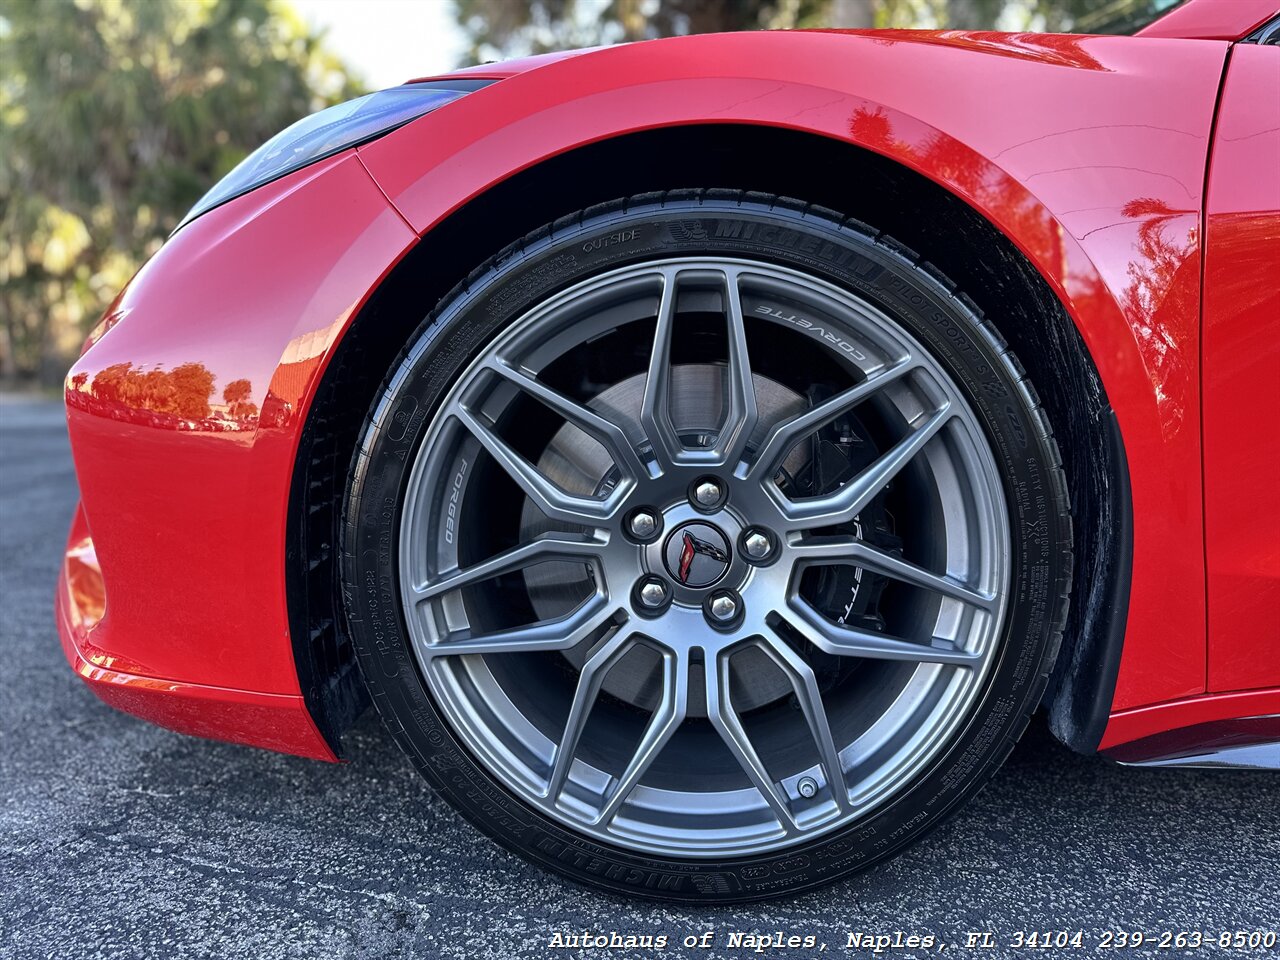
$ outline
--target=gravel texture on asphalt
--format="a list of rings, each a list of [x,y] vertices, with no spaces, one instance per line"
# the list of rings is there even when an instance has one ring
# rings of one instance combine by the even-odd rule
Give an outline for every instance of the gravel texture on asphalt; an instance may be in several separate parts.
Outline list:
[[[5,676],[0,701],[0,957],[407,957],[512,958],[593,956],[810,957],[823,950],[729,947],[730,933],[813,935],[829,956],[869,956],[868,950],[847,948],[849,933],[933,935],[952,955],[1028,956],[1009,947],[1018,931],[1084,931],[1084,952],[1093,955],[1102,931],[1247,931],[1280,929],[1280,776],[1265,773],[1131,769],[1067,752],[1036,723],[993,782],[950,823],[894,861],[835,886],[792,900],[715,911],[630,902],[568,884],[496,848],[433,795],[368,713],[345,740],[350,763],[333,765],[179,736],[116,712],[101,704],[66,667],[52,618],[52,595],[77,488],[59,404],[8,397],[0,400],[0,637]],[[667,949],[552,949],[552,937],[586,933],[667,936]],[[999,947],[980,954],[963,946],[968,931],[992,931]],[[1187,955],[1280,955],[1279,951],[1222,951],[1215,943]],[[685,951],[681,940],[711,931],[711,949]],[[904,946],[879,956],[920,957],[932,951]]]

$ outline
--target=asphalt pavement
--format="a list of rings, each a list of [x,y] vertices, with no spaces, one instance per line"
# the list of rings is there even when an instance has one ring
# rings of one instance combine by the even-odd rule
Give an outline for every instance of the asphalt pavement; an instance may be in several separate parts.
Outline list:
[[[891,863],[827,889],[789,900],[716,911],[630,902],[563,882],[495,847],[435,797],[368,713],[347,738],[348,764],[332,765],[180,736],[113,711],[98,701],[66,667],[52,620],[52,591],[77,490],[59,404],[8,397],[0,399],[0,932],[0,957],[419,957],[423,958],[869,956],[867,949],[847,947],[851,933],[890,937],[880,956],[914,958],[944,949],[960,956],[1030,956],[1012,946],[1020,933],[1082,932],[1082,949],[1052,950],[1053,955],[1280,956],[1280,949],[1221,949],[1215,938],[1224,931],[1280,931],[1280,775],[1222,771],[1139,770],[1069,753],[1035,723],[998,776],[956,819]],[[1107,932],[1201,932],[1200,949],[1161,951],[1156,938],[1134,949],[1101,950]],[[666,949],[555,948],[553,937],[611,934],[666,937]],[[814,937],[814,947],[729,946],[732,933]],[[994,949],[978,952],[965,946],[967,933],[993,933]],[[682,939],[710,934],[710,948],[685,950]],[[912,935],[935,938],[933,949],[907,946]]]

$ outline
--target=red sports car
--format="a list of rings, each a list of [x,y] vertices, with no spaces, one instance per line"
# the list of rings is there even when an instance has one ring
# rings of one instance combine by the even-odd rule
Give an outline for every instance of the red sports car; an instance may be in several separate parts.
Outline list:
[[[645,896],[726,902],[797,891],[885,859],[931,830],[992,776],[1038,707],[1067,746],[1133,764],[1280,766],[1280,430],[1280,21],[1275,0],[1190,0],[1131,36],[823,31],[696,36],[519,60],[407,83],[313,115],[273,138],[213,188],[108,311],[66,380],[66,407],[80,490],[56,604],[70,664],[108,704],[182,732],[335,761],[344,731],[371,700],[423,776],[483,831],[527,857],[592,885]]]

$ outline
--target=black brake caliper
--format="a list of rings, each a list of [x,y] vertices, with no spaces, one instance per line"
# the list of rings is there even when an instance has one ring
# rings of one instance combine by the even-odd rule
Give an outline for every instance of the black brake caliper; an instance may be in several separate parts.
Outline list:
[[[781,490],[792,499],[831,493],[875,461],[880,452],[859,420],[850,412],[808,437],[804,464],[792,475],[783,470],[779,478]],[[886,625],[878,606],[887,578],[847,564],[812,568],[805,576],[801,590],[815,608],[837,623],[882,632]],[[884,551],[901,555],[903,542],[895,535],[893,518],[884,505],[885,497],[881,494],[851,522],[828,531],[852,535]],[[833,391],[821,385],[814,385],[808,391],[809,404],[814,406],[831,396]]]

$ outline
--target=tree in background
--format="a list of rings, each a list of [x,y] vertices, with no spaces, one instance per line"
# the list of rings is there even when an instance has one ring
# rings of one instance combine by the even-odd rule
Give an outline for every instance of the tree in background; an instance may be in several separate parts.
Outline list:
[[[0,0],[0,378],[60,379],[69,356],[112,297],[176,225],[188,207],[250,151],[298,117],[358,94],[341,65],[287,5],[273,0],[74,0]]]
[[[1070,29],[1090,13],[1121,6],[1133,0],[520,0],[454,0],[456,19],[469,40],[469,62],[473,63],[558,49],[720,31],[833,27],[840,28],[933,28],[1061,31]]]

